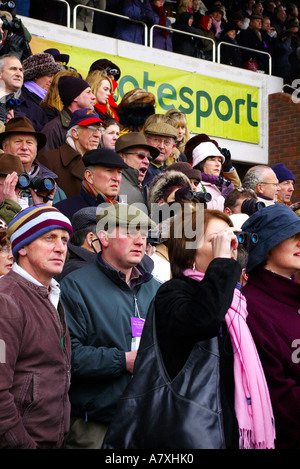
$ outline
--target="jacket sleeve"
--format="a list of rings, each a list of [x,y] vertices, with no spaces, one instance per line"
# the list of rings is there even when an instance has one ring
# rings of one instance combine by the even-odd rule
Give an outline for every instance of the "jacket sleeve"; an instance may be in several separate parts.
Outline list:
[[[22,345],[22,339],[23,321],[21,316],[14,303],[8,298],[2,295],[1,300],[0,329],[0,423],[0,447],[8,448],[29,449],[35,449],[37,445],[30,436],[24,426],[22,418],[16,406],[14,397],[11,391],[13,385],[15,368],[19,352]]]
[[[75,281],[66,277],[61,283],[62,300],[66,313],[67,321],[70,333],[72,352],[72,375],[91,377],[116,377],[126,372],[126,367],[125,352],[114,347],[86,345],[91,342],[90,338],[94,333],[94,327],[93,322],[97,320],[96,316],[93,311],[89,311],[86,306],[84,299],[81,295]],[[104,336],[106,331],[103,331]]]
[[[188,339],[196,341],[209,339],[219,334],[220,328],[224,321],[225,315],[232,302],[234,289],[239,279],[241,272],[241,268],[235,260],[217,258],[210,263],[203,280],[199,282],[188,279],[174,279],[164,284],[157,293],[155,305],[157,311],[161,312],[158,317],[165,331],[167,328],[169,334],[180,339]],[[163,326],[163,322],[168,325]]]

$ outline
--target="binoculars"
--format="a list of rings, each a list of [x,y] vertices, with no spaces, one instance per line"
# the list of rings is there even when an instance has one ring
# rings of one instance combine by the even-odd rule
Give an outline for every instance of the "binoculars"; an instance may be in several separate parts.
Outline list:
[[[241,231],[242,232],[237,232],[236,235],[239,243],[244,245],[246,247],[250,245],[251,244],[256,244],[258,240],[258,235],[254,233],[252,233]]]
[[[42,178],[44,177],[35,177],[31,178],[28,174],[24,173],[20,175],[19,174],[17,187],[23,190],[28,189],[26,188],[31,188],[36,191],[43,191],[41,190],[51,191],[55,186],[55,182],[53,178],[48,177]]]

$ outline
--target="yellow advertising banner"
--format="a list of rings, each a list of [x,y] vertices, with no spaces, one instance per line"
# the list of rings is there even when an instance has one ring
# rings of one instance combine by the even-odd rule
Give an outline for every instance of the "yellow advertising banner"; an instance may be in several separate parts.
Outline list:
[[[121,70],[121,76],[118,82],[117,94],[118,102],[127,91],[136,88],[142,88],[156,95],[156,113],[164,113],[173,107],[185,113],[187,117],[190,133],[204,133],[216,137],[258,144],[260,137],[260,126],[259,122],[260,108],[259,102],[260,98],[258,87],[246,85],[162,66],[110,55],[35,37],[29,42],[33,53],[42,52],[49,48],[57,48],[61,53],[70,54],[69,65],[75,68],[85,78],[92,63],[99,58],[106,58],[116,63]]]

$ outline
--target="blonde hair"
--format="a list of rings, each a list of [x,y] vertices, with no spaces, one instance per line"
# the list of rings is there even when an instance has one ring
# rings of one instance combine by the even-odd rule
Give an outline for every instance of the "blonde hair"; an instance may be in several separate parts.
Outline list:
[[[55,109],[61,112],[64,106],[61,100],[58,89],[58,83],[59,79],[63,76],[74,76],[80,79],[80,74],[76,71],[62,70],[55,75],[53,80],[51,83],[46,95],[45,99],[40,103],[40,107],[44,108],[50,108]]]
[[[89,84],[94,95],[96,96],[97,91],[102,81],[106,80],[108,81],[110,85],[110,90],[112,94],[113,90],[113,86],[112,82],[110,78],[104,70],[96,70],[89,73],[86,79],[87,83]],[[106,113],[112,117],[114,117],[114,113],[112,111],[108,102],[106,104]]]
[[[185,146],[188,140],[191,138],[187,123],[187,119],[185,113],[181,112],[174,108],[168,110],[166,114],[169,118],[170,119],[169,123],[174,126],[177,130],[179,126],[184,126],[185,128],[185,133],[181,142],[178,142],[177,145],[178,150],[182,153],[184,153]]]

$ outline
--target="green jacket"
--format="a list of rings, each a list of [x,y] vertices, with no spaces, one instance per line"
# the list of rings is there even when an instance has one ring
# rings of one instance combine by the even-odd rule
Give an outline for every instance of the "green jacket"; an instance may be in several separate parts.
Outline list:
[[[145,318],[151,301],[154,297],[160,285],[150,274],[139,269],[143,275],[136,286],[132,289],[123,281],[118,272],[103,265],[98,254],[96,262],[88,266],[72,272],[61,281],[62,301],[65,307],[71,339],[72,351],[72,375],[70,393],[72,416],[108,424],[112,419],[117,403],[132,375],[126,369],[125,352],[130,351],[132,335],[131,326],[131,317],[137,316],[136,306],[141,318]]]
[[[9,199],[5,199],[1,204],[0,202],[0,217],[4,220],[7,225],[11,222],[13,218],[22,208],[18,203],[13,201]]]

